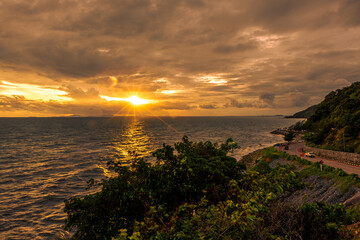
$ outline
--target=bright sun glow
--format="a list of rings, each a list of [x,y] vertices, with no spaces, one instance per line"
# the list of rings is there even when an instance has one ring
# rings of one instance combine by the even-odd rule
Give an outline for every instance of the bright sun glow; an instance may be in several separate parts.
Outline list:
[[[128,98],[127,101],[134,105],[139,105],[146,104],[150,101],[148,100],[147,100],[140,98],[136,96],[132,96]]]
[[[99,96],[102,98],[108,101],[125,101],[131,103],[133,105],[140,105],[147,104],[151,102],[153,101],[151,100],[149,100],[143,99],[137,96],[131,96],[127,98],[120,98],[104,96]]]

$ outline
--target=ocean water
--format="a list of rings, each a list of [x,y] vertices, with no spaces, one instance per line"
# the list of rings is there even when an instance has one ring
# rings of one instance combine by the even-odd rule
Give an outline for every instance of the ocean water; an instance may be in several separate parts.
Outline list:
[[[122,161],[126,164],[132,161],[128,153],[134,150],[142,157],[147,157],[154,150],[164,143],[171,144],[180,140],[184,134],[194,141],[207,140],[220,143],[231,137],[240,145],[241,149],[234,151],[233,156],[239,158],[243,155],[257,149],[282,141],[282,137],[270,134],[271,130],[289,126],[297,121],[296,119],[286,119],[279,117],[203,117],[147,118],[119,117],[115,118],[0,118],[0,239],[65,239],[72,234],[63,230],[65,215],[63,211],[64,205],[63,200],[73,196],[81,196],[90,193],[95,190],[86,190],[87,182],[91,178],[100,179],[110,175],[106,167],[107,161],[116,159]]]

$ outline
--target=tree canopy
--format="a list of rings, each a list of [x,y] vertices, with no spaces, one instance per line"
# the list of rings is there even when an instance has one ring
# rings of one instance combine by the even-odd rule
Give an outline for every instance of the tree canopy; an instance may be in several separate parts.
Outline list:
[[[289,142],[293,140],[295,136],[294,132],[290,131],[288,132],[284,135],[284,140]]]
[[[109,162],[109,167],[117,173],[116,177],[105,179],[101,182],[102,187],[101,191],[93,195],[88,195],[82,198],[71,198],[65,201],[65,210],[67,214],[66,229],[76,228],[76,232],[72,238],[77,239],[109,239],[117,234],[119,229],[127,229],[128,232],[132,232],[136,221],[142,220],[154,208],[169,212],[175,211],[181,204],[198,202],[204,197],[213,203],[223,200],[228,193],[228,185],[231,180],[240,180],[246,165],[237,162],[235,158],[226,155],[237,145],[230,139],[219,146],[210,142],[192,142],[185,135],[181,142],[176,143],[174,147],[164,144],[162,148],[155,151],[153,155],[156,159],[153,164],[143,159],[135,159],[130,167],[122,165],[116,162]]]
[[[321,103],[317,105],[315,113],[307,120],[303,127],[311,131],[306,137],[308,143],[321,147],[336,150],[360,153],[360,82],[356,82],[350,86],[330,92]]]

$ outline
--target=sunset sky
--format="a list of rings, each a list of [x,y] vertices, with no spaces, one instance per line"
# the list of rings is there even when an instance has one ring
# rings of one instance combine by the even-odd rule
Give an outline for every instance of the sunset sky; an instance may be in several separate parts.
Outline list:
[[[0,0],[0,116],[99,116],[132,115],[181,116],[205,116],[290,114],[320,102],[328,92],[360,80],[360,0],[354,0],[201,0]]]

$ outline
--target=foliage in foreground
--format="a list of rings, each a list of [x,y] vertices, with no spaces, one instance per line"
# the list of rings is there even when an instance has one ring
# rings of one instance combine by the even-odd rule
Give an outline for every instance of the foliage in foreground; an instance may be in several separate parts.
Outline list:
[[[216,203],[226,198],[229,182],[233,180],[237,181],[241,179],[242,173],[245,167],[234,158],[227,156],[227,152],[231,150],[236,144],[230,139],[220,146],[207,142],[192,143],[185,135],[182,142],[176,143],[174,147],[164,144],[163,148],[156,150],[153,155],[157,158],[154,165],[142,159],[135,159],[131,167],[122,166],[114,162],[108,163],[115,171],[118,176],[102,180],[102,190],[94,195],[88,195],[83,198],[71,198],[65,201],[65,210],[67,217],[65,224],[66,229],[77,228],[72,239],[107,239],[118,234],[118,229],[126,229],[129,233],[133,232],[135,222],[142,220],[155,209],[161,209],[166,213],[172,213],[181,205],[187,203],[198,203],[204,196],[212,203]]]
[[[264,153],[263,157],[253,169],[244,172],[245,167],[234,159],[226,155],[234,143],[230,140],[220,146],[207,142],[193,143],[186,137],[174,147],[165,145],[154,153],[158,162],[151,164],[141,159],[136,160],[131,167],[120,166],[115,163],[110,163],[119,176],[103,180],[102,190],[94,195],[89,195],[82,198],[72,198],[66,201],[65,210],[68,215],[66,222],[66,229],[76,228],[72,239],[263,239],[350,239],[355,238],[350,225],[360,221],[359,209],[346,209],[343,204],[329,205],[322,203],[306,204],[298,208],[281,204],[278,197],[283,193],[295,190],[303,187],[300,174],[294,171],[294,165],[284,165],[271,169],[268,162],[284,154],[268,148]]]

